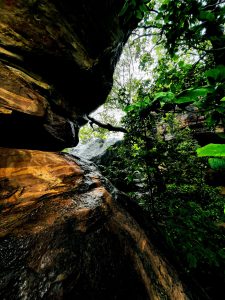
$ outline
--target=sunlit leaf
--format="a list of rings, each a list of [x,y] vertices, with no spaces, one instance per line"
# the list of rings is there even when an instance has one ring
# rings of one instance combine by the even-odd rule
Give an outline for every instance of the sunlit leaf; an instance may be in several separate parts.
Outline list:
[[[212,156],[217,157],[221,157],[225,156],[225,144],[209,144],[205,146],[197,149],[197,153],[198,157]]]
[[[170,92],[160,92],[155,94],[154,101],[158,99],[164,100],[164,102],[171,102],[169,101],[173,102],[172,101],[175,97],[174,93]]]
[[[195,99],[191,99],[190,97],[178,97],[180,98],[176,98],[175,101],[176,104],[191,103],[195,101]]]
[[[154,99],[155,100],[159,99],[160,98],[164,97],[168,94],[165,92],[158,92],[160,93],[156,93]]]

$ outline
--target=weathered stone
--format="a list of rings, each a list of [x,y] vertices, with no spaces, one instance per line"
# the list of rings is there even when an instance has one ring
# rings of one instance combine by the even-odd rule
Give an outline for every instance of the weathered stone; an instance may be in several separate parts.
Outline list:
[[[118,16],[124,2],[121,0],[106,0],[102,1],[84,0],[80,1],[60,0],[0,0],[0,126],[5,129],[0,134],[0,146],[9,147],[16,147],[34,149],[56,150],[75,146],[78,142],[78,127],[83,121],[82,117],[95,109],[104,102],[112,86],[112,76],[115,65],[120,55],[122,47],[129,35],[130,31],[136,24],[136,20],[129,20],[128,24]],[[27,128],[32,128],[32,134],[29,134]]]
[[[112,163],[114,150],[117,147],[121,144],[122,140],[121,138],[108,138],[104,140],[100,138],[93,138],[83,143],[82,142],[77,145],[77,147],[68,149],[68,153],[82,158],[93,162],[98,165],[109,165]]]
[[[93,166],[65,154],[27,150],[8,149],[0,148],[0,205],[1,209],[0,222],[0,299],[7,299],[108,299],[166,299],[177,300],[188,299],[183,287],[176,273],[166,260],[156,249],[135,220],[120,204],[118,193],[96,170]]]

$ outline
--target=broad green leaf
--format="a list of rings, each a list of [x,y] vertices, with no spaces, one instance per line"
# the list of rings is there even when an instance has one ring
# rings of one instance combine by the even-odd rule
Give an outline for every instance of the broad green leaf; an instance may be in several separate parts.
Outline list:
[[[217,157],[221,157],[225,156],[225,144],[212,144],[212,143],[197,149],[197,153],[198,157],[203,157],[210,156]]]
[[[184,92],[185,96],[193,97],[197,98],[196,97],[202,96],[200,97],[206,96],[209,91],[209,88],[207,87],[199,87],[201,88],[192,89],[188,89]]]
[[[225,168],[225,159],[221,158],[209,158],[208,162],[209,162],[210,167],[214,170],[224,170]]]
[[[197,97],[202,96],[202,97],[207,95],[210,91],[211,90],[207,87],[200,87],[202,88],[198,88],[191,90],[190,91],[190,95],[194,96],[192,97]]]
[[[185,64],[184,61],[180,61],[179,60],[178,65],[181,69],[184,65]]]
[[[160,93],[156,93],[154,99],[155,100],[156,100],[160,98],[165,97],[167,94],[167,92],[158,92]]]
[[[186,103],[191,103],[197,101],[195,100],[199,100],[199,97],[205,97],[207,94],[212,92],[213,90],[211,86],[204,86],[206,87],[192,88],[188,89],[184,91],[178,95],[175,101],[175,103],[179,104]]]
[[[209,78],[213,78],[214,80],[219,81],[219,82],[224,80],[225,78],[225,67],[224,65],[220,65],[215,68],[209,70],[205,72],[205,76]]]
[[[124,112],[129,112],[134,110],[135,108],[135,106],[133,105],[129,105],[124,108]]]
[[[150,104],[150,100],[149,96],[145,96],[143,100],[146,104]]]
[[[215,15],[210,11],[201,11],[199,17],[201,18],[199,19],[210,21],[214,21],[215,19]]]
[[[219,101],[224,102],[225,102],[225,97],[224,97]]]
[[[174,93],[170,92],[169,93],[168,91],[166,96],[169,100],[173,100],[175,97]]]
[[[180,98],[176,98],[175,101],[176,104],[191,103],[195,101],[195,99],[191,99],[190,97],[178,97]]]
[[[142,108],[144,108],[148,106],[149,104],[150,103],[146,100],[142,100],[144,101],[137,102],[137,107]]]
[[[155,100],[160,99],[160,98],[165,100],[173,100],[175,96],[174,93],[170,92],[158,92],[160,93],[156,93],[154,99]],[[168,102],[170,101],[166,101]]]
[[[138,109],[148,107],[150,104],[150,99],[147,95],[145,98],[144,96],[144,99],[140,101],[138,101],[132,104],[127,106],[123,109],[125,111],[123,112],[128,112],[138,110]]]

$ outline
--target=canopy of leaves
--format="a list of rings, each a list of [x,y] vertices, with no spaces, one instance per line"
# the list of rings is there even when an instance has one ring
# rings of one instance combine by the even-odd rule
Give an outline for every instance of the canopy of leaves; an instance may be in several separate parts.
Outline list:
[[[218,0],[180,0],[130,1],[126,0],[120,15],[128,19],[135,15],[141,21],[126,46],[125,51],[114,78],[114,86],[108,102],[121,108],[126,114],[121,122],[128,132],[125,137],[124,145],[118,152],[118,161],[114,161],[104,172],[119,188],[124,190],[149,212],[149,218],[157,225],[169,246],[175,253],[179,266],[183,265],[183,270],[200,281],[207,277],[208,283],[215,275],[217,282],[213,288],[208,286],[202,299],[215,299],[219,297],[217,287],[224,285],[224,233],[217,224],[224,224],[224,199],[217,190],[207,185],[215,174],[216,185],[224,185],[224,168],[225,144],[211,144],[200,148],[193,136],[206,131],[212,133],[220,127],[220,136],[224,138],[225,114],[225,32],[224,28],[225,12],[225,2]]]

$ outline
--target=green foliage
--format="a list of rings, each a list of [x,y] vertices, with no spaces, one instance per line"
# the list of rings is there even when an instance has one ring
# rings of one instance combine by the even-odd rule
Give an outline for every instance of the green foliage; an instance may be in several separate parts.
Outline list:
[[[106,139],[108,132],[108,130],[101,128],[97,127],[96,129],[93,128],[88,124],[81,128],[79,133],[79,137],[82,142],[85,142],[92,138],[97,138]]]
[[[212,79],[216,82],[221,82],[225,81],[225,66],[223,65],[218,65],[217,67],[209,70],[205,72],[205,74],[208,79]]]
[[[149,115],[146,111],[148,107],[144,106],[129,111],[129,116],[124,121],[129,129],[129,133],[120,147],[112,164],[105,169],[105,173],[115,185],[127,193],[149,212],[149,216],[160,231],[169,248],[173,250],[177,263],[183,267],[183,271],[195,276],[197,271],[198,276],[203,277],[206,272],[216,272],[217,277],[222,280],[223,276],[221,272],[225,266],[225,253],[224,244],[225,232],[216,225],[225,222],[224,207],[224,197],[219,194],[219,190],[208,186],[205,181],[205,176],[207,172],[207,160],[201,159],[196,156],[197,142],[193,140],[189,129],[180,130],[172,114],[167,114],[163,119],[156,115]],[[161,125],[167,125],[167,134],[173,134],[171,139],[164,139]]]
[[[210,167],[214,170],[220,171],[221,170],[225,170],[225,160],[220,158],[209,158],[208,162],[209,162]]]
[[[194,102],[198,101],[199,99],[201,100],[200,96],[201,97],[203,97],[207,96],[207,94],[211,92],[211,88],[207,86],[203,86],[205,87],[194,88],[190,88],[186,90],[179,94],[179,96],[177,100],[176,99],[176,103]],[[182,99],[189,99],[189,101],[186,101],[182,102]]]
[[[120,18],[122,16],[126,16],[126,20],[128,20],[133,16],[137,17],[136,18],[141,20],[145,14],[146,13],[148,12],[148,8],[147,3],[149,3],[149,0],[126,0],[119,14]]]
[[[205,146],[198,149],[197,148],[197,153],[199,157],[210,156],[218,157],[225,156],[225,145],[223,144],[209,144]]]
[[[161,107],[167,110],[173,108],[175,104],[183,109],[187,105],[192,104],[205,113],[206,123],[211,129],[221,123],[225,123],[224,117],[225,109],[225,74],[225,51],[224,18],[225,5],[220,1],[204,1],[196,0],[180,1],[166,0],[164,1],[149,1],[148,8],[151,14],[145,14],[142,23],[145,29],[143,36],[151,36],[150,42],[154,44],[163,53],[162,47],[164,46],[170,57],[163,55],[156,51],[159,60],[154,71],[157,77],[151,89],[151,94],[155,87],[157,94],[153,98],[161,94],[159,99]],[[141,63],[145,65],[145,70],[147,62],[145,54]],[[181,59],[185,53],[184,60]],[[150,60],[152,63],[152,56]]]
[[[207,160],[203,161],[195,155],[198,144],[191,138],[189,129],[180,131],[172,114],[167,114],[163,121],[168,127],[168,133],[173,133],[173,137],[168,140],[163,139],[163,133],[160,133],[160,123],[156,126],[158,115],[150,116],[146,113],[146,107],[138,107],[138,110],[129,110],[129,117],[124,120],[129,127],[130,131],[124,142],[117,151],[116,158],[111,165],[104,170],[106,175],[118,187],[126,192],[149,212],[151,216],[165,238],[169,247],[175,252],[178,263],[184,266],[185,272],[194,272],[198,269],[207,270],[224,266],[224,236],[217,224],[225,221],[224,212],[224,197],[219,194],[219,190],[208,186],[204,180],[207,170]]]
[[[190,0],[186,1],[160,0],[157,1],[126,1],[120,15],[127,20],[133,18],[143,18],[128,47],[127,58],[120,69],[122,80],[116,77],[111,100],[127,113],[122,122],[128,132],[122,145],[117,151],[117,158],[102,171],[118,187],[127,193],[149,212],[149,217],[160,230],[169,246],[174,252],[179,265],[183,266],[184,271],[201,278],[209,274],[223,280],[225,263],[224,242],[225,234],[222,227],[216,226],[224,223],[224,197],[219,194],[219,190],[206,185],[207,176],[212,173],[209,166],[223,179],[225,145],[211,144],[200,148],[192,136],[192,129],[184,128],[188,123],[183,124],[182,118],[192,113],[196,119],[201,118],[201,122],[196,121],[196,127],[213,131],[217,125],[225,127],[225,36],[224,32],[225,8],[223,1],[210,1]],[[139,72],[145,71],[149,75],[136,79],[133,70],[134,61],[139,62]],[[224,138],[224,131],[219,135]]]
[[[225,235],[216,224],[225,220],[223,212],[224,204],[224,198],[219,195],[217,191],[204,185],[201,189],[201,192],[203,196],[200,202],[198,187],[190,188],[190,186],[187,188],[183,186],[171,185],[168,189],[164,196],[169,203],[167,206],[167,214],[166,218],[160,227],[167,240],[167,241],[177,254],[177,257],[180,262],[185,265],[186,271],[191,272],[198,268],[202,268],[205,270],[224,266],[225,251],[224,246],[224,241]]]
[[[173,55],[181,49],[184,50],[190,48],[200,48],[210,49],[210,42],[213,48],[219,44],[214,42],[221,34],[220,26],[224,24],[224,5],[220,5],[220,1],[202,1],[198,0],[178,1],[168,0],[170,1],[162,1],[159,7],[155,22],[161,29],[165,37],[165,44],[170,54]],[[219,42],[223,48],[224,40],[223,35]]]

